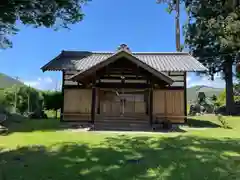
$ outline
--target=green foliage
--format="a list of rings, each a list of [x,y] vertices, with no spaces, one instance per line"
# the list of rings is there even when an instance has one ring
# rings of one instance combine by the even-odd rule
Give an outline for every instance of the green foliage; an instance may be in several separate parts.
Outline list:
[[[214,94],[211,98],[212,101],[216,102],[217,100],[217,96]]]
[[[17,112],[18,112],[22,114],[25,112],[31,111],[29,112],[40,110],[38,109],[42,109],[42,103],[43,99],[41,93],[34,89],[26,86],[16,86],[16,85],[10,88],[4,89],[4,105],[9,108],[12,109],[14,109],[16,102]]]
[[[8,38],[9,35],[17,34],[18,30],[16,23],[18,21],[25,25],[31,25],[34,27],[39,27],[41,26],[49,28],[55,28],[55,29],[59,27],[68,28],[68,25],[77,23],[83,19],[82,4],[87,2],[89,0],[28,0],[20,1],[18,0],[13,0],[9,1],[4,1],[0,6],[0,35],[1,33],[0,42],[0,48],[5,48],[13,46],[11,42]]]
[[[63,97],[61,92],[55,91],[47,91],[43,93],[44,101],[44,108],[47,110],[55,110],[56,113],[55,116],[57,119],[57,111],[62,108],[63,99],[61,98]]]
[[[219,95],[217,99],[218,99],[217,102],[218,102],[220,106],[225,105],[226,95],[226,91],[224,91],[226,90],[222,91]]]
[[[57,110],[57,118],[56,115],[56,110],[47,110],[43,111],[45,112],[48,118],[56,118],[57,119],[61,117],[61,111],[59,110]]]
[[[219,122],[220,123],[222,128],[227,129],[231,129],[231,128],[224,117],[222,115],[218,115],[217,118]]]
[[[233,78],[232,66],[237,62],[238,58],[236,58],[240,50],[240,10],[237,6],[233,6],[232,1],[199,0],[185,0],[185,5],[188,10],[188,23],[184,26],[185,42],[187,47],[192,54],[202,63],[209,69],[208,74],[213,78],[215,73],[219,72],[222,73],[224,78],[226,82],[226,95],[227,113],[232,114],[234,110],[233,87]]]
[[[217,98],[217,101],[216,102],[221,106],[225,105],[226,103],[226,90],[225,90],[221,92]],[[240,101],[240,95],[237,95],[237,93],[234,97],[234,101]]]
[[[199,92],[198,95],[198,103],[201,104],[205,103],[206,96],[204,92]]]
[[[44,108],[48,110],[57,110],[61,108],[62,104],[62,93],[57,91],[48,91],[43,93],[44,101]]]

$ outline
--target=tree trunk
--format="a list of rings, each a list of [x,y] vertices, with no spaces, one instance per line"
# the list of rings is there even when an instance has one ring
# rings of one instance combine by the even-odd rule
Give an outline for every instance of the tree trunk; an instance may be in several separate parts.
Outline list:
[[[224,67],[225,68],[224,70],[225,74],[226,90],[226,111],[227,115],[232,115],[235,111],[235,107],[233,91],[233,77],[232,66],[233,64],[232,59],[227,59]]]

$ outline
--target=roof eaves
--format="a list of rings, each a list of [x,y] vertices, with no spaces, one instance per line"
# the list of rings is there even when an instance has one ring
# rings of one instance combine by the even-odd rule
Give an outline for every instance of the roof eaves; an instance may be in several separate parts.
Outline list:
[[[57,60],[61,57],[62,57],[64,53],[63,49],[60,54],[54,58],[46,64],[40,68],[43,72],[47,71],[47,67],[52,63]]]

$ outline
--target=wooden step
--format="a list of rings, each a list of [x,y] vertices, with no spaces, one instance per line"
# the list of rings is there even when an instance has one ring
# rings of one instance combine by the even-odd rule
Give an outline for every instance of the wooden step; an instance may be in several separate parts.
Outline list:
[[[149,119],[149,116],[145,115],[141,115],[137,114],[135,115],[96,115],[96,117],[103,118],[116,119],[120,118],[129,119]]]
[[[125,121],[149,121],[149,118],[147,117],[121,117],[123,116],[113,117],[109,116],[101,117],[97,116],[96,119],[97,120],[109,120],[116,121],[120,120]]]
[[[148,125],[123,125],[107,124],[95,124],[94,127],[95,130],[117,130],[132,131],[150,131],[151,129],[152,128]]]
[[[131,120],[119,119],[115,120],[109,119],[103,119],[99,120],[95,120],[94,124],[95,122],[95,124],[97,123],[101,124],[101,123],[116,124],[149,124],[149,121],[145,120]]]
[[[139,121],[133,120],[118,119],[112,120],[105,119],[103,120],[96,120],[94,124],[95,129],[98,130],[120,130],[137,131],[143,131],[147,130],[147,131],[151,130],[151,128],[149,122],[150,121],[137,120]]]

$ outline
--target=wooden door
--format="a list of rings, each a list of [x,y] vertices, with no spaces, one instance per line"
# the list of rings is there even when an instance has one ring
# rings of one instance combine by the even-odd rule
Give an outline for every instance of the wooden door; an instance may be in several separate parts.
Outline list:
[[[122,106],[123,106],[122,110],[122,114],[130,114],[134,113],[134,96],[131,94],[122,94],[121,96],[122,102]]]
[[[111,92],[104,92],[102,95],[101,99],[100,100],[100,113],[103,114],[116,115],[120,115],[121,113],[121,104],[120,100],[116,95],[115,93]]]

